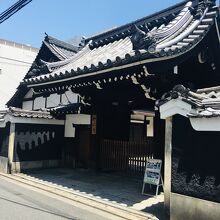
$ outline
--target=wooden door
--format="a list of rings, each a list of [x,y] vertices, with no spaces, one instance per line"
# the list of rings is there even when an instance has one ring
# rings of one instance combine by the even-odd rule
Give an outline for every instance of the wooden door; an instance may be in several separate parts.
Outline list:
[[[78,153],[79,165],[84,168],[88,168],[89,167],[90,157],[90,127],[86,125],[81,125],[77,127],[78,131]]]

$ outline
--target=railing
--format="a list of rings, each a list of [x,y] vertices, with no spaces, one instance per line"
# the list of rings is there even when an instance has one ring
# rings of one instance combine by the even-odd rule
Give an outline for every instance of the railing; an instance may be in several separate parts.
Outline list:
[[[100,161],[101,169],[104,171],[123,171],[136,174],[142,174],[144,171],[146,164],[148,158],[152,158],[153,156],[153,138],[141,141],[135,142],[137,141],[128,141],[108,140],[104,140],[101,142],[100,153]]]

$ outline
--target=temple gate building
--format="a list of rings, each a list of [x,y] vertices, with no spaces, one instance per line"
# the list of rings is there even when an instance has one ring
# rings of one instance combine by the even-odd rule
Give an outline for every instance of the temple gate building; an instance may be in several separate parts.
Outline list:
[[[220,81],[219,64],[218,60],[220,55],[219,9],[215,2],[210,0],[193,0],[182,2],[169,8],[125,25],[89,38],[82,38],[80,45],[74,46],[46,36],[38,55],[30,70],[26,75],[15,94],[7,104],[12,107],[8,112],[2,114],[2,126],[5,133],[2,143],[6,143],[6,154],[0,156],[8,159],[11,171],[19,171],[32,166],[34,160],[39,167],[49,167],[61,164],[65,166],[91,168],[101,171],[121,171],[129,174],[142,175],[148,158],[162,159],[164,163],[164,184],[165,206],[172,219],[196,219],[208,219],[204,209],[197,210],[197,205],[201,199],[204,206],[212,207],[212,214],[209,219],[214,219],[218,214],[219,201],[217,195],[218,191],[212,191],[215,195],[207,195],[191,192],[184,192],[181,187],[185,178],[177,178],[179,182],[175,182],[175,177],[183,171],[189,172],[188,182],[194,173],[190,173],[190,167],[184,167],[189,159],[193,171],[201,169],[202,162],[194,163],[192,157],[199,151],[198,147],[193,149],[194,145],[184,151],[183,167],[177,168],[177,173],[173,177],[171,171],[173,159],[171,155],[170,142],[171,122],[162,120],[156,102],[176,85],[181,84],[193,91],[203,88],[219,85]],[[171,107],[159,102],[161,113],[168,111],[168,117],[182,112],[195,105],[194,101],[186,99],[182,104],[177,103],[177,107]],[[178,145],[189,128],[188,124],[176,118],[177,127],[174,132],[178,150],[183,145]],[[191,204],[190,214],[181,209],[182,204]],[[176,93],[172,93],[166,100],[164,97],[164,103],[175,98]],[[57,143],[55,149],[45,147],[44,143],[51,147],[55,138]],[[27,117],[30,122],[30,128],[24,127],[25,121]],[[35,134],[40,134],[42,139],[33,140]],[[20,118],[13,121],[8,115]],[[32,152],[41,150],[38,157]],[[15,137],[23,135],[22,141]],[[41,123],[37,123],[36,118],[41,118]],[[187,90],[183,90],[183,100]],[[186,127],[181,128],[182,122]],[[8,136],[10,144],[6,141]],[[40,158],[43,154],[48,156]],[[57,126],[46,126],[52,124]]]

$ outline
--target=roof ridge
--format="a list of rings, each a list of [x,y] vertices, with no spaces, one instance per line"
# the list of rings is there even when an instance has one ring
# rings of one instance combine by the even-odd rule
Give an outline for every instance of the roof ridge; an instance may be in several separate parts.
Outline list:
[[[70,62],[74,60],[76,61],[78,59],[85,53],[89,50],[90,50],[89,45],[89,43],[83,47],[82,50],[79,51],[79,52],[68,58],[67,59],[54,62],[50,63],[50,62],[41,61],[47,66],[49,71],[53,71],[53,68],[60,68],[64,66],[69,64]]]
[[[208,93],[213,91],[216,92],[220,91],[220,86],[213,86],[215,87],[210,87],[196,90],[196,93]]]
[[[45,41],[50,44],[55,44],[55,45],[63,48],[74,52],[78,52],[79,47],[75,45],[68,43],[64,41],[60,40],[56,38],[46,34],[44,41]]]
[[[122,30],[127,29],[135,25],[139,26],[140,24],[137,23],[141,23],[154,17],[161,16],[159,17],[164,17],[160,14],[163,14],[169,12],[171,13],[168,14],[172,14],[173,13],[169,11],[176,10],[177,13],[178,11],[179,6],[181,11],[181,7],[185,5],[186,3],[190,1],[194,4],[199,0],[185,0],[181,2],[167,8],[160,11],[158,11],[154,13],[141,18],[123,25],[120,26],[106,31],[92,36],[87,38],[86,41],[92,40],[95,41],[95,39],[103,38],[106,35],[118,34],[115,32],[122,32]]]

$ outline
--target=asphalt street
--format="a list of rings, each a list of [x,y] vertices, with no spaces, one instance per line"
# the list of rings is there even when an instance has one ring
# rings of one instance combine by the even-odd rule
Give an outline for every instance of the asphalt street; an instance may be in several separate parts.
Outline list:
[[[14,219],[19,220],[39,220],[37,219],[44,220],[59,220],[67,219],[82,220],[103,220],[116,219],[109,216],[99,212],[94,209],[89,208],[79,204],[74,204],[70,201],[54,196],[49,193],[44,192],[40,190],[37,190],[31,187],[27,187],[20,184],[16,182],[10,181],[0,176],[0,220],[10,220]]]

